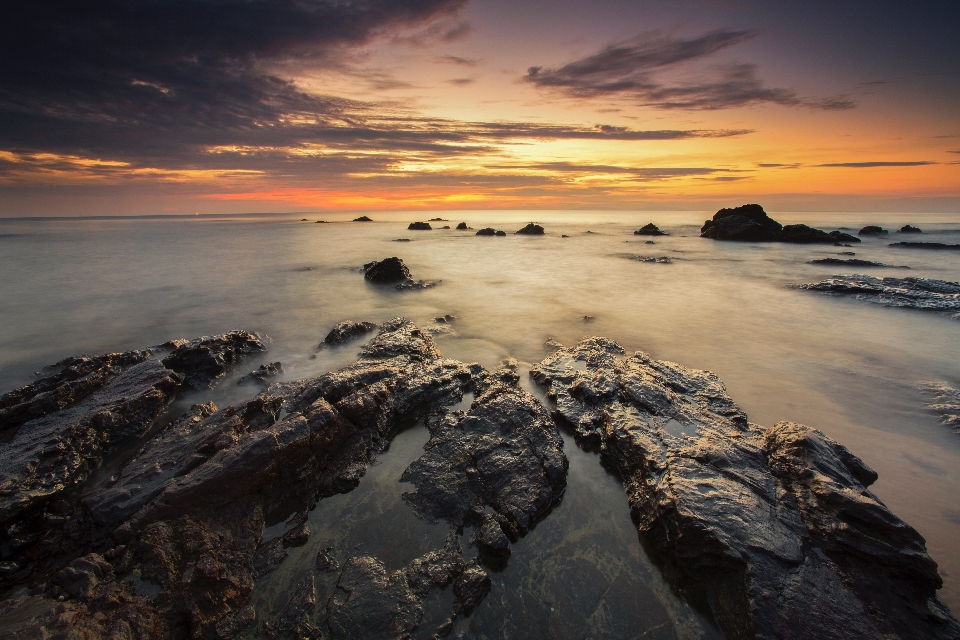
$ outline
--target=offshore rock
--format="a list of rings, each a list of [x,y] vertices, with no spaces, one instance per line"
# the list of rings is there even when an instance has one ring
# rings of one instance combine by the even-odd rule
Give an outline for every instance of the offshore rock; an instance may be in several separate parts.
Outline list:
[[[173,352],[161,361],[166,367],[180,374],[184,380],[184,386],[200,389],[213,387],[243,355],[267,351],[266,347],[257,334],[241,330],[235,330],[225,334],[214,336],[206,336],[192,340],[177,340],[166,343],[163,347],[173,347]]]
[[[365,264],[363,268],[364,270],[365,279],[375,283],[379,283],[390,284],[410,279],[411,277],[410,271],[400,258],[396,257],[392,257],[379,261],[375,261]]]
[[[832,244],[837,243],[862,242],[859,238],[838,231],[834,231],[829,233],[808,226],[804,224],[795,224],[784,226],[780,236],[780,241],[790,243],[808,244],[817,243]]]
[[[852,266],[869,267],[898,268],[908,269],[911,267],[900,265],[902,266],[892,265],[859,259],[848,259],[824,258],[809,261],[809,264],[827,265],[836,266]]]
[[[354,222],[372,222],[373,220],[367,216],[365,215],[364,215],[357,218],[353,219]]]
[[[408,230],[432,230],[431,225],[427,222],[413,222],[408,225]]]
[[[889,232],[881,227],[874,225],[869,225],[860,229],[858,235],[864,236],[883,235],[887,235]]]
[[[362,322],[344,321],[337,324],[327,335],[324,339],[321,345],[336,345],[344,343],[364,335],[376,329],[376,325],[369,322]]]
[[[267,384],[271,379],[280,375],[283,373],[282,363],[278,362],[263,364],[257,369],[247,374],[238,380],[238,384]]]
[[[506,236],[505,232],[499,231],[493,228],[487,227],[489,228],[483,228],[477,231],[475,235],[480,236],[493,236],[497,235]]]
[[[532,222],[529,223],[521,229],[515,232],[516,234],[529,235],[544,235],[544,228],[540,225]]]
[[[465,222],[461,222],[456,226],[456,230],[467,230],[468,228],[467,224]]]
[[[797,285],[796,288],[834,294],[851,295],[858,299],[886,306],[913,308],[953,313],[955,317],[960,317],[960,283],[932,279],[911,277],[905,278],[878,278],[866,275],[837,276],[815,283]]]
[[[913,249],[948,250],[960,250],[960,244],[950,244],[931,242],[900,242],[888,244],[891,247]]]
[[[669,235],[662,231],[653,223],[648,223],[648,224],[633,233],[636,235],[659,236]]]
[[[779,241],[782,225],[769,217],[759,204],[748,204],[733,208],[724,208],[718,211],[711,220],[706,221],[701,229],[701,237],[719,240],[748,241]]]
[[[916,227],[907,224],[899,229],[897,233],[922,233],[922,230]]]
[[[438,281],[413,280],[412,279],[396,284],[394,288],[399,291],[412,290],[421,290],[435,287],[440,282]]]
[[[936,595],[942,582],[919,534],[890,512],[867,488],[877,475],[846,449],[814,429],[785,421],[767,429],[750,423],[714,374],[652,359],[641,351],[627,358],[619,344],[603,338],[588,338],[571,348],[559,350],[532,369],[531,374],[556,403],[555,417],[573,427],[577,440],[600,449],[602,457],[621,476],[638,529],[672,584],[705,603],[728,638],[935,638],[960,636],[960,626]]]

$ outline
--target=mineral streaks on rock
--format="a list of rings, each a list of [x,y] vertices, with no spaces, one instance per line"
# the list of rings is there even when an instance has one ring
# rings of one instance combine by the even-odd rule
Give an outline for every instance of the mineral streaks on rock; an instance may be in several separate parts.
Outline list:
[[[877,476],[847,450],[814,429],[784,422],[769,429],[750,424],[714,374],[652,359],[641,352],[627,358],[619,345],[603,338],[587,338],[574,347],[559,350],[532,369],[531,375],[556,403],[555,417],[571,425],[579,442],[599,448],[604,459],[619,471],[640,533],[663,562],[665,576],[677,586],[701,597],[728,638],[958,637],[960,628],[935,593],[941,582],[917,532],[895,517],[866,488]]]
[[[101,388],[73,406],[24,423],[11,440],[0,447],[0,524],[5,532],[12,520],[23,511],[83,482],[111,447],[129,438],[139,436],[150,427],[174,396],[180,385],[180,378],[155,360],[145,360],[120,371],[118,367]]]
[[[954,318],[960,316],[960,283],[932,279],[911,277],[905,278],[878,278],[866,275],[837,275],[819,282],[797,285],[797,288],[833,294],[850,295],[858,299],[886,306],[914,308],[952,313]]]
[[[164,347],[173,347],[173,352],[161,361],[166,367],[182,375],[184,379],[184,386],[201,389],[213,387],[241,357],[247,354],[263,352],[267,350],[259,335],[241,330],[235,330],[222,335],[206,336],[192,340],[177,340],[166,343]]]

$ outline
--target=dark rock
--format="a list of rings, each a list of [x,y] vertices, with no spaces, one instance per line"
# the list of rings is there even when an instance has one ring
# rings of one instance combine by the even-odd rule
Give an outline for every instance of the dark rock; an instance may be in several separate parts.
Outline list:
[[[563,234],[562,233],[561,238],[569,238],[569,236],[565,234]]]
[[[864,236],[879,235],[884,235],[888,234],[888,231],[879,226],[872,225],[868,225],[860,229],[858,235]]]
[[[429,219],[429,221],[433,222],[434,221],[446,221],[448,220],[438,217],[433,218]]]
[[[307,219],[305,218],[300,221],[307,221]]]
[[[277,568],[287,557],[288,553],[281,537],[277,537],[269,541],[258,546],[254,554],[252,562],[253,570],[252,574],[254,578],[260,578],[266,576]]]
[[[846,243],[854,242],[859,244],[861,241],[860,239],[854,236],[838,231],[831,231],[828,235],[833,238],[835,242]],[[844,244],[844,246],[850,246],[852,245]]]
[[[368,322],[362,322],[344,321],[337,324],[327,335],[324,339],[322,345],[331,345],[342,344],[371,332],[378,328],[375,324]]]
[[[506,236],[506,232],[505,232],[501,230],[497,230],[495,233],[495,236],[504,237]]]
[[[881,263],[859,259],[848,259],[824,258],[809,261],[810,264],[815,264],[839,266],[883,267],[884,268],[898,268],[909,269],[909,266],[898,266]]]
[[[451,323],[456,321],[458,317],[448,314],[443,316],[435,317],[434,320],[437,323]]]
[[[373,220],[367,216],[363,215],[353,220],[355,222],[372,222]]]
[[[654,223],[649,223],[638,230],[634,232],[634,235],[661,236],[669,235],[660,230]]]
[[[162,360],[164,366],[182,375],[184,379],[184,386],[200,389],[213,387],[243,355],[262,352],[267,350],[259,335],[240,330],[236,330],[216,336],[206,336],[192,340],[175,340],[163,346],[174,346],[173,352]]]
[[[424,613],[421,603],[408,586],[405,570],[388,574],[382,563],[374,557],[351,557],[345,564],[334,592],[327,604],[327,617],[332,639],[381,638],[397,638],[414,630]]]
[[[656,242],[652,241],[645,241],[645,244],[656,244]]]
[[[299,547],[304,545],[308,542],[310,534],[309,528],[304,524],[300,524],[285,532],[282,538],[282,543],[284,547]]]
[[[734,208],[724,208],[717,212],[711,220],[706,221],[701,229],[701,237],[719,240],[750,241],[779,241],[782,225],[769,217],[759,204],[749,204]]]
[[[464,222],[460,222],[456,227],[457,230],[467,230],[468,228],[467,224]]]
[[[275,363],[263,364],[257,369],[251,372],[246,375],[239,380],[238,384],[252,383],[255,384],[263,384],[269,382],[269,380],[283,373],[281,362],[273,362]]]
[[[509,544],[509,540],[503,531],[500,524],[496,518],[487,513],[484,517],[483,523],[478,529],[474,541],[481,555],[494,560],[503,560],[509,557],[511,550]]]
[[[854,252],[848,252],[844,251],[846,252],[838,252],[838,255],[848,255],[852,256],[857,254]]]
[[[960,283],[931,279],[910,277],[906,278],[877,278],[865,275],[835,276],[817,283],[797,285],[797,288],[828,293],[851,295],[858,299],[892,307],[904,307],[952,313],[955,317],[960,318]]]
[[[585,315],[581,317],[583,321],[588,322],[592,321],[596,319],[596,317],[592,315]]]
[[[394,288],[399,291],[412,290],[418,290],[436,287],[439,281],[427,281],[421,280],[415,281],[411,279],[400,283],[396,284]]]
[[[312,623],[316,608],[316,591],[314,575],[308,573],[298,583],[294,594],[275,621],[267,630],[272,637],[287,638],[294,640],[309,639],[322,640],[321,632]]]
[[[516,232],[516,234],[531,235],[544,235],[544,229],[541,225],[531,222],[521,229]]]
[[[424,598],[433,588],[444,588],[464,572],[465,566],[458,537],[455,531],[451,531],[443,549],[432,551],[412,561],[405,570],[407,583],[414,595],[419,598]]]
[[[950,244],[931,242],[901,242],[888,244],[890,247],[914,249],[947,250],[960,250],[960,244]]]
[[[587,338],[572,348],[559,350],[534,367],[530,374],[556,404],[554,418],[571,426],[578,441],[601,449],[601,458],[621,476],[638,529],[672,585],[707,606],[728,638],[827,637],[958,637],[960,626],[936,595],[941,581],[918,533],[894,515],[866,488],[877,475],[846,449],[810,427],[782,422],[768,429],[750,423],[714,374],[656,360],[639,351],[628,358],[619,344],[603,338]]]
[[[478,231],[477,231],[475,235],[480,236],[493,236],[496,234],[496,230],[488,227],[489,228],[484,228]]]
[[[656,257],[632,254],[621,254],[621,257],[631,260],[635,260],[640,262],[651,263],[672,264],[672,258],[665,256]]]
[[[324,223],[324,224],[328,223],[328,221],[322,220],[318,220],[314,223]]]
[[[897,233],[922,233],[922,230],[916,227],[907,224],[899,229]]]
[[[449,230],[450,228],[450,226],[449,225],[445,225],[439,228]]]
[[[454,593],[457,603],[462,610],[468,613],[472,611],[475,607],[491,589],[491,578],[476,562],[470,562],[454,584]]]
[[[408,230],[432,230],[431,225],[427,222],[413,222],[408,225]]]
[[[410,239],[406,238],[399,238],[392,241],[399,242],[410,242]]]
[[[818,229],[812,228],[804,224],[796,224],[783,227],[780,238],[782,242],[803,244],[822,243],[831,244],[841,242],[861,242],[859,238],[837,231],[828,233]]]
[[[335,558],[331,555],[332,547],[328,547],[317,552],[315,566],[317,570],[327,572],[339,571],[339,564]]]
[[[364,270],[365,278],[375,283],[381,283],[390,284],[399,282],[410,279],[411,275],[409,270],[400,258],[396,257],[392,257],[379,261],[370,262],[364,265]]]
[[[54,576],[53,582],[66,591],[72,598],[82,600],[89,600],[94,596],[94,592],[100,581],[111,576],[113,572],[112,566],[99,554],[90,554],[84,557],[76,559]]]

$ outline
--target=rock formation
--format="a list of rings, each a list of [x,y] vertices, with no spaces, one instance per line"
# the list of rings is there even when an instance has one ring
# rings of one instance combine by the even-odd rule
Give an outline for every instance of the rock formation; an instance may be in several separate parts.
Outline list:
[[[847,276],[837,275],[819,282],[797,285],[797,288],[833,294],[851,295],[858,299],[886,306],[914,308],[952,313],[956,317],[960,317],[960,283],[932,279],[911,277],[905,278],[878,278],[866,275],[857,275]]]
[[[902,227],[898,230],[898,233],[922,233],[922,230],[916,227],[907,224]]]
[[[408,225],[408,230],[433,230],[429,222],[413,222]]]
[[[883,235],[887,235],[888,231],[879,226],[873,225],[869,225],[860,229],[858,235],[864,236]]]
[[[377,328],[375,324],[368,322],[362,322],[344,321],[337,324],[327,335],[324,339],[322,345],[333,345],[342,344],[371,332]]]
[[[892,265],[859,259],[848,259],[825,258],[821,259],[816,259],[809,261],[809,264],[840,266],[880,267],[887,268],[898,268],[909,269],[909,266],[900,266]]]
[[[960,250],[960,244],[951,244],[931,242],[899,242],[889,244],[888,246],[897,248],[918,249],[941,250]]]
[[[363,215],[353,220],[355,222],[372,222],[373,220],[367,216]]]
[[[365,279],[375,283],[386,284],[391,284],[411,279],[410,271],[400,258],[396,257],[392,257],[379,261],[375,261],[365,264],[363,268]]]
[[[192,340],[176,340],[163,344],[162,348],[173,348],[172,353],[162,360],[164,366],[182,375],[184,386],[195,388],[209,388],[215,385],[224,374],[244,355],[266,351],[266,347],[257,334],[244,331],[233,331],[225,334],[214,336],[206,336]]]
[[[544,235],[544,228],[540,225],[532,222],[529,223],[521,229],[515,232],[516,234],[529,235]]]
[[[457,230],[467,230],[468,228],[467,224],[464,222],[460,222],[456,227]]]
[[[635,235],[660,236],[668,235],[662,231],[653,223],[649,223],[633,233]]]
[[[801,224],[783,226],[768,216],[761,206],[755,203],[734,208],[725,208],[718,211],[711,220],[706,221],[701,229],[701,237],[723,240],[757,242],[817,243],[841,243],[860,242],[860,239],[840,231],[826,232]]]

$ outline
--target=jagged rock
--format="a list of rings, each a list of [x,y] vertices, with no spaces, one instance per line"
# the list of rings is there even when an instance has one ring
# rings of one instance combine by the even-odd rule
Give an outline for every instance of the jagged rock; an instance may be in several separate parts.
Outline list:
[[[259,578],[267,575],[277,568],[286,558],[288,554],[282,539],[278,537],[271,540],[258,546],[254,555],[252,563],[253,567],[253,578]]]
[[[266,347],[257,334],[239,330],[235,330],[222,335],[201,337],[190,341],[182,340],[171,341],[162,346],[173,348],[173,352],[162,360],[164,366],[180,374],[184,380],[184,386],[195,388],[209,388],[215,385],[219,380],[243,355],[266,351]]]
[[[814,264],[838,266],[851,266],[872,267],[899,268],[908,269],[911,267],[905,266],[900,266],[892,265],[859,259],[848,259],[825,258],[808,261],[810,264]]]
[[[858,235],[864,236],[883,235],[887,235],[888,231],[879,226],[873,225],[869,225],[860,229]]]
[[[72,406],[23,423],[10,441],[0,448],[0,529],[6,531],[13,519],[35,505],[49,501],[55,496],[85,480],[92,469],[98,466],[104,454],[117,444],[140,435],[150,427],[174,396],[180,385],[180,378],[155,360],[145,360],[110,375],[100,388]]]
[[[310,529],[304,524],[300,524],[286,532],[282,537],[282,543],[284,547],[299,547],[306,544],[310,535]]]
[[[859,238],[837,231],[828,233],[818,229],[812,228],[804,224],[796,224],[784,226],[781,232],[780,239],[782,242],[803,244],[822,243],[832,244],[836,243],[861,242]]]
[[[750,241],[775,241],[779,240],[782,225],[769,217],[759,204],[749,204],[734,208],[724,208],[718,211],[711,220],[706,221],[701,229],[701,237],[719,240]]]
[[[922,230],[916,227],[907,224],[899,229],[897,233],[922,233]]]
[[[355,222],[372,222],[373,220],[367,216],[363,215],[353,220]]]
[[[327,547],[317,553],[315,564],[316,569],[320,571],[329,572],[338,571],[340,567],[336,559],[331,555],[332,547]]]
[[[332,638],[368,638],[372,640],[382,638],[396,638],[413,630],[419,622],[423,614],[422,604],[408,586],[405,571],[397,571],[389,575],[382,563],[372,556],[351,557],[345,564],[334,593],[327,604],[327,616]]]
[[[504,533],[499,521],[493,516],[489,514],[485,514],[482,525],[478,529],[474,541],[481,555],[494,560],[503,560],[510,556],[511,551],[508,538]]]
[[[456,227],[457,230],[467,230],[468,228],[467,224],[464,222],[460,222]]]
[[[432,230],[431,225],[427,222],[413,222],[408,225],[408,230]]]
[[[905,278],[878,278],[866,275],[854,275],[852,276],[837,276],[815,283],[796,285],[800,289],[818,291],[826,293],[852,295],[858,299],[886,306],[903,307],[949,312],[960,315],[960,283],[932,279],[911,277]]]
[[[544,235],[544,229],[541,225],[531,222],[521,229],[516,232],[516,234],[529,235]]]
[[[447,315],[435,317],[434,320],[437,323],[442,323],[440,324],[456,322],[457,317],[449,314],[445,314]]]
[[[469,614],[491,589],[491,580],[489,575],[478,565],[472,560],[454,583],[454,592],[458,607]]]
[[[516,361],[509,361],[495,373],[480,377],[475,383],[475,398],[469,412],[448,414],[437,420],[427,420],[431,435],[423,455],[411,464],[401,477],[401,481],[413,483],[417,490],[404,494],[404,498],[423,516],[433,520],[444,519],[456,527],[462,524],[471,512],[482,511],[484,506],[489,506],[509,520],[519,531],[524,532],[559,499],[565,486],[567,463],[559,433],[546,411],[535,398],[517,387]]]
[[[714,374],[656,360],[639,351],[628,358],[619,344],[603,338],[587,338],[573,348],[559,350],[534,367],[530,373],[556,403],[555,417],[573,427],[577,440],[600,449],[603,459],[617,470],[624,482],[635,523],[663,567],[664,576],[680,589],[705,603],[728,638],[816,637],[820,638],[957,637],[960,627],[936,595],[941,581],[918,533],[894,516],[865,488],[877,478],[859,459],[818,431],[792,423],[780,423],[769,429],[751,424]]]
[[[364,265],[364,274],[366,279],[376,283],[381,283],[390,284],[410,279],[411,275],[409,270],[400,258],[396,257],[391,257],[380,261],[369,262]]]
[[[268,383],[270,379],[282,374],[283,372],[282,364],[278,361],[273,363],[263,364],[256,370],[250,372],[239,380],[237,384],[261,384]]]
[[[960,244],[950,244],[931,242],[900,242],[888,244],[890,247],[914,249],[947,250],[960,250]]]
[[[419,598],[423,598],[434,588],[443,588],[447,586],[463,573],[465,566],[459,541],[455,531],[451,531],[447,538],[444,548],[430,552],[412,561],[405,570],[407,583],[414,595]]]
[[[89,600],[94,596],[94,592],[100,581],[112,575],[114,569],[100,554],[90,554],[84,557],[76,559],[54,576],[53,582],[67,592],[72,598],[82,600]]]
[[[661,236],[669,235],[659,229],[658,226],[653,223],[649,223],[638,230],[634,232],[634,235]]]
[[[275,621],[267,630],[271,637],[288,638],[297,640],[306,639],[322,640],[321,632],[311,622],[316,609],[316,593],[315,580],[313,574],[307,574],[298,583],[294,594]]]
[[[492,228],[488,227],[487,228],[483,228],[477,231],[475,235],[480,236],[493,236],[496,234],[496,230]]]
[[[337,324],[327,335],[324,339],[321,345],[332,345],[341,344],[366,334],[375,330],[377,326],[369,322],[360,322],[344,321]]]

